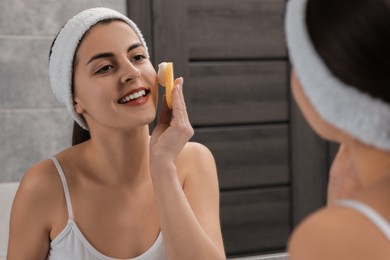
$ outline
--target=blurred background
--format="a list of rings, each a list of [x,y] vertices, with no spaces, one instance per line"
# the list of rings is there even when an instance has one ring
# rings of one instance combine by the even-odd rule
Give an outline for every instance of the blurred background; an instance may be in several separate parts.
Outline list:
[[[213,153],[217,163],[221,194],[221,211],[222,231],[228,257],[235,257],[283,252],[289,235],[296,224],[311,212],[325,204],[326,194],[327,172],[337,147],[318,138],[307,126],[291,97],[289,89],[289,78],[290,70],[284,36],[284,15],[286,0],[84,0],[57,1],[53,0],[1,0],[0,17],[0,248],[0,259],[5,258],[8,232],[9,210],[19,181],[30,166],[57,153],[70,145],[72,122],[65,109],[54,98],[51,92],[48,79],[48,56],[52,40],[65,22],[78,12],[87,8],[99,6],[109,7],[129,16],[139,26],[147,41],[154,65],[164,61],[174,61],[175,75],[185,77],[184,91],[191,122],[195,129],[194,141],[204,143]]]

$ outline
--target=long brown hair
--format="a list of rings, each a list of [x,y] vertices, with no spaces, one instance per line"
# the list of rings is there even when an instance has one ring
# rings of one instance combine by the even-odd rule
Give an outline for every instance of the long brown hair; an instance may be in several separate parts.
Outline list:
[[[351,1],[329,0],[308,0],[306,18],[308,31],[314,46],[321,57],[324,61],[331,72],[337,77],[349,85],[361,91],[386,102],[390,104],[390,5],[388,0],[359,0]]]
[[[72,146],[79,144],[88,140],[91,138],[89,131],[86,130],[81,127],[78,123],[74,121],[72,136]]]

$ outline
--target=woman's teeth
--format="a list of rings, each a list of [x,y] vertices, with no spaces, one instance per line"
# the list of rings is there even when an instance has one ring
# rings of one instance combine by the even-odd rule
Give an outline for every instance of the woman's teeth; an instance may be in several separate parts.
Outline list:
[[[128,102],[132,100],[134,100],[146,95],[146,91],[144,90],[140,90],[140,91],[133,93],[127,96],[126,96],[120,100],[119,101],[120,104],[123,104]]]

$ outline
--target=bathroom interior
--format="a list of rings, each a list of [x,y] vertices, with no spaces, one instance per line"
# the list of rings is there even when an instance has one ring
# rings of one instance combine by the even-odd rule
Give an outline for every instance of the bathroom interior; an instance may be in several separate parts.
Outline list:
[[[0,166],[0,259],[6,259],[9,214],[13,198],[19,182],[29,166],[53,155],[70,145],[72,122],[64,107],[57,102],[50,91],[47,68],[49,48],[56,33],[72,15],[84,9],[97,6],[109,7],[129,16],[139,27],[143,33],[150,50],[152,62],[156,65],[164,61],[172,61],[175,65],[175,75],[185,77],[184,90],[189,117],[195,132],[192,140],[206,145],[212,152],[216,160],[220,189],[220,210],[223,240],[228,259],[287,259],[286,246],[292,230],[304,217],[325,204],[327,175],[331,160],[337,149],[336,145],[322,140],[309,128],[293,100],[289,89],[290,69],[284,35],[284,16],[286,0],[85,0],[55,1],[51,0],[2,0],[0,11],[0,90]]]

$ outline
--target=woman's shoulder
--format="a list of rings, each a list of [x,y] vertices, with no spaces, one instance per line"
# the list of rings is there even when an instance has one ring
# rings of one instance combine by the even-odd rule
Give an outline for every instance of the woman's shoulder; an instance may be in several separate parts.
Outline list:
[[[42,191],[50,191],[53,185],[49,185],[61,181],[57,169],[52,158],[57,158],[60,162],[62,167],[62,161],[68,161],[69,158],[74,157],[75,152],[76,154],[77,147],[72,146],[58,153],[51,158],[48,158],[37,163],[31,166],[24,175],[21,181],[20,185],[26,186],[25,188],[32,186],[41,188]]]
[[[207,166],[210,164],[214,164],[214,158],[211,152],[205,145],[195,142],[188,142],[184,147],[177,157],[176,162],[181,164],[190,165],[193,167],[197,167]]]
[[[44,227],[48,230],[51,228],[51,225],[54,214],[54,208],[59,205],[63,195],[59,192],[62,188],[61,181],[56,171],[55,166],[49,158],[34,165],[28,169],[21,180],[14,199],[11,217],[13,221],[11,221],[22,225],[33,224],[37,226]]]
[[[199,179],[203,175],[212,175],[210,177],[216,175],[216,170],[215,161],[213,155],[209,149],[205,145],[195,142],[188,142],[184,147],[177,157],[175,162],[178,169],[180,179],[190,177],[193,173],[197,174]]]
[[[356,210],[336,204],[319,210],[302,221],[294,231],[289,242],[289,251],[291,260],[298,259],[336,259],[334,260],[343,259],[388,259],[390,255],[390,249],[388,246],[389,241],[384,237],[382,232],[368,219]]]
[[[20,182],[17,194],[20,197],[37,200],[42,206],[45,202],[50,204],[54,200],[62,199],[63,195],[63,187],[61,179],[57,168],[52,158],[48,158],[31,166],[26,172]],[[75,156],[77,148],[72,146],[58,153],[54,157],[58,159],[61,166],[59,167],[67,166],[62,164],[68,161]]]
[[[24,175],[20,183],[19,188],[19,192],[25,192],[30,195],[43,196],[50,196],[54,194],[52,194],[56,189],[56,184],[60,183],[60,179],[55,166],[51,159],[46,159],[30,167]]]
[[[196,155],[201,157],[212,157],[211,151],[204,145],[200,143],[196,142],[187,142],[180,154],[180,156],[191,156]]]

